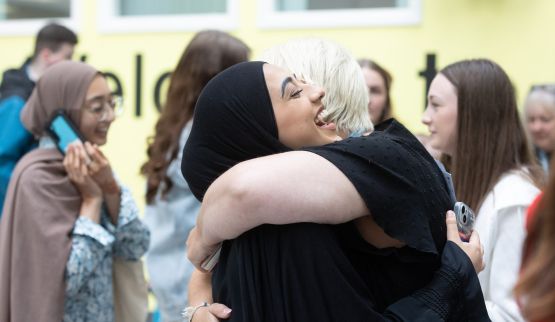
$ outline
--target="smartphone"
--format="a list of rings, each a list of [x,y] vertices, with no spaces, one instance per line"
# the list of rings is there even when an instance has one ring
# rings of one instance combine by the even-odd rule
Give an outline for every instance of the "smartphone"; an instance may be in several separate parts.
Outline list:
[[[473,211],[469,206],[462,202],[456,202],[454,206],[454,210],[456,218],[458,230],[460,236],[463,241],[468,241],[472,232],[475,220],[475,215]]]
[[[221,250],[221,246],[220,246],[217,251],[208,257],[201,265],[201,267],[207,271],[212,271],[212,270],[218,262],[219,260]]]
[[[52,138],[55,142],[58,149],[65,156],[69,143],[70,144],[76,141],[84,142],[81,136],[76,127],[66,115],[63,110],[58,110],[52,118],[48,125],[46,129],[47,132]]]

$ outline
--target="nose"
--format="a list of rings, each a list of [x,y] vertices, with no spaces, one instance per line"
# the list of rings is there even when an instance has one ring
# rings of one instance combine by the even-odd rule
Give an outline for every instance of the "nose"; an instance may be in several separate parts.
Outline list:
[[[431,122],[431,110],[429,106],[427,106],[423,114],[422,113],[421,122],[424,124],[429,126]]]
[[[116,114],[114,109],[110,106],[109,105],[105,105],[101,115],[100,114],[99,122],[108,122],[110,123],[114,121],[115,119]]]
[[[323,98],[324,98],[325,94],[325,90],[321,87],[317,85],[307,85],[310,86],[310,93],[309,97],[312,102],[316,103],[320,103]]]

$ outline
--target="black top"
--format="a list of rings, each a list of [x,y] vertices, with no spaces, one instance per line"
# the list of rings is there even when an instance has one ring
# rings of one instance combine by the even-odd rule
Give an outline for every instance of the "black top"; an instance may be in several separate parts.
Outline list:
[[[457,246],[451,245],[441,253],[445,242],[445,211],[450,208],[449,196],[438,168],[419,142],[397,122],[391,121],[366,138],[353,139],[308,150],[329,160],[347,175],[366,202],[376,221],[388,234],[405,242],[408,246],[402,249],[378,250],[363,242],[352,224],[337,226],[298,224],[277,226],[265,225],[252,230],[229,242],[225,242],[220,259],[213,276],[213,294],[215,300],[233,308],[231,321],[379,321],[384,320],[429,321],[454,320],[453,311],[463,320],[470,312],[479,312],[475,321],[487,320],[483,299],[475,273],[468,259]],[[206,85],[197,102],[192,131],[183,153],[182,169],[184,176],[196,197],[202,199],[207,188],[220,174],[241,161],[288,150],[279,141],[272,107],[264,79],[262,62],[249,62],[235,65],[220,73]],[[473,294],[461,298],[462,291],[471,289]],[[478,304],[469,308],[468,303]]]
[[[478,281],[470,261],[454,243],[444,257],[443,261],[458,261],[464,264],[441,266],[443,248],[446,238],[445,213],[452,203],[441,173],[435,162],[413,135],[397,122],[390,120],[376,127],[376,131],[367,137],[351,139],[325,146],[306,149],[324,157],[338,167],[354,185],[367,204],[375,220],[389,235],[406,243],[406,247],[379,249],[368,244],[360,235],[353,222],[335,226],[304,224],[278,226],[266,225],[250,231],[234,241],[225,243],[221,259],[213,274],[214,301],[228,304],[233,310],[232,321],[352,321],[413,320],[431,321],[438,320],[467,321],[470,315],[473,321],[489,321]],[[464,291],[472,292],[467,299],[464,295]]]
[[[27,60],[20,69],[9,69],[3,73],[2,83],[0,85],[0,100],[14,95],[21,97],[25,101],[29,98],[34,88],[35,84],[29,77],[26,70],[29,64],[30,64],[30,60]]]
[[[363,199],[377,224],[382,227],[387,234],[402,241],[412,248],[423,252],[439,255],[446,239],[445,211],[452,208],[452,202],[447,185],[441,172],[434,160],[416,138],[403,126],[392,118],[376,126],[375,131],[367,137],[351,138],[333,144],[305,149],[325,158],[336,166],[353,184]]]

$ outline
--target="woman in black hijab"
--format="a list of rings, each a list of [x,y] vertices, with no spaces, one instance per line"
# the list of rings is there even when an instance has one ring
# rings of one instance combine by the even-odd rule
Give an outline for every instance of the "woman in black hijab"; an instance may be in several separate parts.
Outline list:
[[[445,239],[444,213],[451,208],[452,202],[440,170],[421,144],[400,124],[393,120],[380,125],[368,137],[354,138],[327,145],[250,161],[235,167],[217,180],[222,173],[242,161],[289,150],[299,144],[315,146],[334,141],[333,126],[320,120],[322,93],[288,75],[280,68],[253,61],[234,66],[215,77],[205,88],[197,104],[192,132],[184,151],[182,171],[193,192],[204,204],[198,222],[201,244],[213,245],[211,238],[244,232],[243,217],[256,213],[266,213],[267,223],[280,224],[294,222],[291,217],[299,203],[315,201],[298,199],[283,203],[279,195],[292,195],[271,178],[286,176],[297,193],[303,185],[296,172],[307,180],[312,192],[327,208],[334,195],[355,191],[352,207],[339,208],[335,219],[312,220],[335,224],[371,214],[363,219],[336,226],[312,224],[263,225],[223,243],[220,260],[213,273],[213,299],[233,308],[232,321],[385,321],[390,320],[421,321],[489,321],[473,266],[460,249]],[[209,223],[208,207],[224,202],[223,221],[216,225]],[[282,129],[294,120],[300,120],[294,125],[302,129],[297,134],[308,134],[299,141],[292,140]],[[287,166],[287,160],[296,165],[304,156],[309,159],[308,166],[300,170]],[[347,180],[327,182],[330,166],[337,172]],[[275,168],[259,167],[260,163],[282,165]],[[235,207],[234,201],[245,202],[246,208]],[[314,213],[334,212],[324,207]],[[268,195],[257,193],[261,190],[270,191]],[[249,208],[257,203],[264,208]],[[229,182],[239,183],[235,190]],[[303,172],[315,173],[307,176]]]

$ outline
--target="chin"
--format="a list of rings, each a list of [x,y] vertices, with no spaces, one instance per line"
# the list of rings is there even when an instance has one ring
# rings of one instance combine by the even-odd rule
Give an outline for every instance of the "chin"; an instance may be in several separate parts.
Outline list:
[[[102,138],[96,137],[91,140],[91,143],[95,144],[99,146],[103,146],[107,142],[107,138],[106,137]]]

